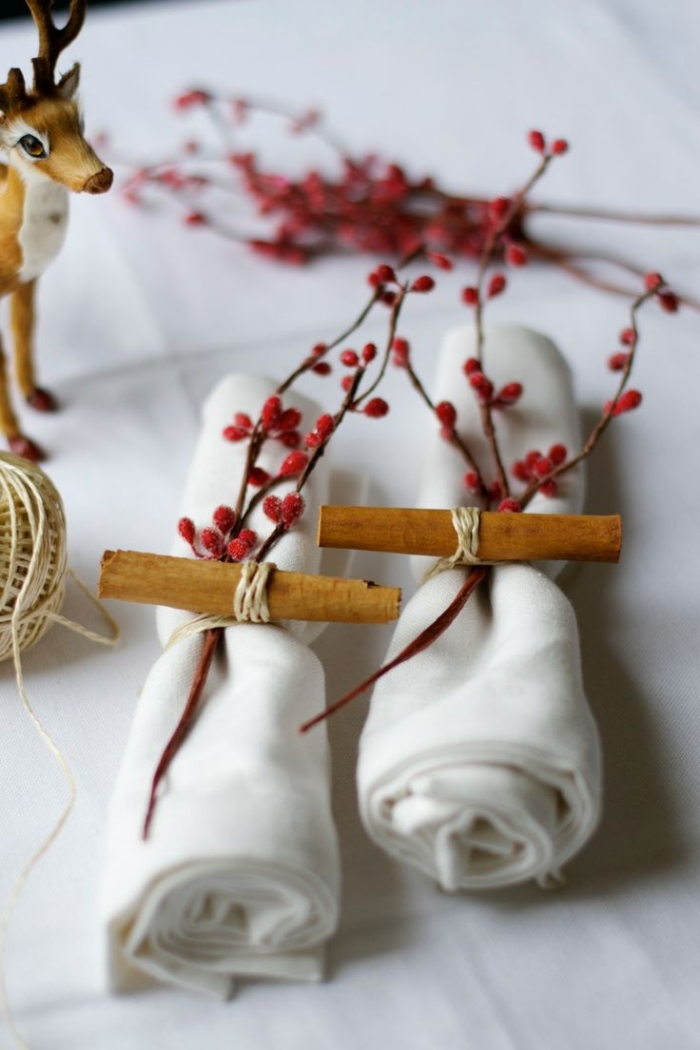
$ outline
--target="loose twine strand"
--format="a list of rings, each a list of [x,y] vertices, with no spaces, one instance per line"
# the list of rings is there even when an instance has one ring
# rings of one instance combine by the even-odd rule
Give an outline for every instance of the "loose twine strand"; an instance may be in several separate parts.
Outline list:
[[[68,801],[48,835],[24,864],[7,898],[0,916],[0,1011],[16,1044],[24,1050],[29,1048],[15,1026],[7,993],[4,962],[6,939],[10,919],[31,873],[59,837],[73,810],[76,799],[76,781],[66,757],[36,714],[27,694],[20,653],[35,643],[55,622],[93,642],[110,646],[117,644],[120,633],[117,623],[77,575],[67,565],[65,514],[60,496],[41,468],[15,457],[2,455],[0,459],[0,579],[4,579],[0,602],[0,661],[12,656],[18,693],[23,707],[36,732],[55,759],[68,788]],[[60,614],[68,574],[99,610],[111,629],[110,637],[92,631]]]
[[[481,513],[480,508],[472,507],[454,507],[451,511],[453,525],[457,539],[457,547],[451,556],[440,558],[424,576],[423,583],[444,572],[462,566],[479,566],[477,565],[493,564],[478,557],[480,521]]]
[[[211,629],[225,628],[242,623],[270,623],[270,614],[268,600],[268,586],[270,574],[277,567],[271,562],[263,562],[245,561],[240,564],[241,574],[234,593],[231,615],[202,614],[191,618],[174,630],[165,646],[166,652],[184,639]]]

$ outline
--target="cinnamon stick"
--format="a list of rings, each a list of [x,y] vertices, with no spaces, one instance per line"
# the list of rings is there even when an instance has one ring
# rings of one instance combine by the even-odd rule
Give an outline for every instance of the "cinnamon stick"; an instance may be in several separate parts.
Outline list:
[[[486,561],[557,560],[618,562],[621,548],[621,520],[618,514],[605,516],[482,512],[480,521],[478,557]],[[319,510],[317,541],[320,546],[327,547],[447,557],[455,551],[457,542],[450,510],[323,506]]]
[[[231,615],[233,607],[233,597],[240,578],[241,565],[128,551],[106,551],[102,558],[98,592],[101,597],[148,604],[162,605],[199,613]],[[400,588],[379,586],[369,581],[304,574],[273,569],[268,584],[268,604],[272,620],[284,619],[357,623],[386,623],[399,617]]]

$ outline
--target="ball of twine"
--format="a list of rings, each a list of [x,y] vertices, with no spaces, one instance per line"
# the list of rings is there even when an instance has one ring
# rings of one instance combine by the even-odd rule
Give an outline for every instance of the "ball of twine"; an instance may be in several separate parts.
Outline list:
[[[32,723],[61,768],[69,791],[68,801],[49,833],[22,868],[0,913],[0,1012],[19,1046],[27,1046],[17,1031],[7,996],[3,959],[5,938],[11,915],[31,872],[59,836],[74,806],[76,795],[75,779],[66,758],[34,711],[25,688],[20,653],[39,640],[53,622],[58,623],[88,639],[106,645],[115,645],[119,637],[119,628],[108,612],[67,564],[66,528],[64,507],[58,491],[43,470],[29,461],[0,452],[0,662],[12,656],[19,697]],[[99,609],[112,630],[111,637],[98,634],[60,615],[69,571],[76,584]]]
[[[42,469],[31,462],[0,452],[0,662],[12,656],[17,643],[20,650],[25,650],[35,643],[51,625],[63,602],[67,571],[66,529],[64,507],[57,489]]]

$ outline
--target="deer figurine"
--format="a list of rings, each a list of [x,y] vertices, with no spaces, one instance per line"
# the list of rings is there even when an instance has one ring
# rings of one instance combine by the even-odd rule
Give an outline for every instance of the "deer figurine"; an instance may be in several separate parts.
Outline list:
[[[99,194],[111,188],[113,173],[98,157],[84,137],[83,121],[76,97],[81,69],[77,63],[57,81],[55,70],[58,57],[78,36],[85,18],[87,0],[71,0],[66,26],[59,29],[52,20],[53,0],[26,0],[39,34],[39,54],[33,59],[34,83],[28,91],[22,71],[12,68],[5,83],[0,85],[0,149],[7,155],[7,164],[0,164],[0,297],[10,296],[10,324],[13,342],[15,374],[20,393],[33,408],[46,412],[56,408],[53,396],[36,384],[33,360],[33,336],[35,313],[35,295],[38,278],[61,250],[67,228],[69,191]],[[0,336],[0,431],[6,436],[11,453],[36,461],[44,457],[40,447],[22,433],[10,397],[5,357]]]

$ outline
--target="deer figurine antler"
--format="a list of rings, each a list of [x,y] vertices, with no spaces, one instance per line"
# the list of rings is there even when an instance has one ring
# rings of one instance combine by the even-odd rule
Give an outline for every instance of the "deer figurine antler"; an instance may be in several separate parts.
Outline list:
[[[8,164],[0,164],[0,297],[9,295],[16,378],[21,394],[36,410],[47,411],[57,407],[51,394],[36,385],[33,361],[34,302],[37,280],[60,250],[65,237],[68,213],[68,191],[99,194],[109,190],[114,177],[85,140],[82,117],[76,100],[80,71],[78,63],[56,81],[56,64],[60,55],[78,36],[85,18],[87,0],[71,0],[68,21],[60,30],[52,20],[53,0],[26,0],[39,33],[39,53],[33,60],[34,86],[28,91],[22,71],[12,68],[5,83],[0,85],[0,147],[8,156]],[[41,449],[22,433],[10,399],[4,354],[0,336],[0,430],[7,438],[11,452],[35,461],[42,458]]]

